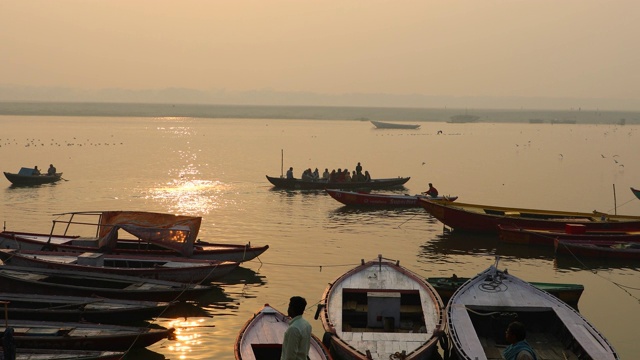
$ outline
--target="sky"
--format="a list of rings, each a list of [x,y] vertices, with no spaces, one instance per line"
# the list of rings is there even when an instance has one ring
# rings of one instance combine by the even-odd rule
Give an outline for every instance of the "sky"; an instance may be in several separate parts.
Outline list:
[[[360,0],[179,0],[0,0],[0,87],[75,89],[81,91],[112,89],[143,91],[173,88],[218,93],[259,92],[308,93],[336,96],[348,94],[386,94],[391,96],[564,98],[619,99],[640,104],[640,0]]]

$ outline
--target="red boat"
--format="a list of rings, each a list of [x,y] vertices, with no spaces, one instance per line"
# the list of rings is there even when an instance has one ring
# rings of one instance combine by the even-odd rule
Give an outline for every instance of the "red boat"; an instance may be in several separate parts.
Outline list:
[[[450,201],[454,201],[459,197],[455,196],[441,196],[433,197],[425,195],[415,195],[381,194],[375,194],[360,192],[336,190],[332,189],[326,189],[326,192],[334,199],[347,206],[376,207],[420,207],[418,200],[419,198],[423,198],[431,200]]]
[[[498,232],[500,241],[507,243],[533,245],[547,245],[552,246],[555,239],[581,241],[592,241],[596,242],[605,241],[640,241],[640,228],[635,231],[595,230],[587,230],[585,225],[581,224],[567,224],[563,230],[553,229],[536,229],[524,228],[512,225],[506,225],[498,224]]]
[[[608,241],[595,241],[573,240],[564,240],[556,239],[554,243],[556,255],[560,254],[565,255],[569,255],[577,257],[592,257],[614,259],[640,260],[640,242]]]
[[[588,213],[501,207],[497,206],[470,204],[455,202],[443,202],[419,199],[420,205],[424,208],[434,217],[447,226],[459,231],[490,233],[498,234],[498,225],[510,225],[525,228],[541,228],[562,230],[569,224],[583,224],[586,230],[624,230],[631,231],[640,229],[640,216],[615,215],[599,212]]]

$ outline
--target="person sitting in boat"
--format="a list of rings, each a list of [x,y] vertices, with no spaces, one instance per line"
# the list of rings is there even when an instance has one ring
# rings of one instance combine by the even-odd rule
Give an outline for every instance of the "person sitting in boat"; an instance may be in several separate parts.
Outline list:
[[[301,180],[309,181],[313,181],[314,179],[312,171],[309,167],[308,169],[304,170],[301,177],[303,179]]]
[[[37,166],[34,166],[34,168],[32,174],[33,175],[41,175],[41,173]]]
[[[434,187],[433,187],[432,183],[430,183],[428,184],[429,188],[424,194],[432,197],[437,197],[438,195],[438,190]]]
[[[294,179],[293,171],[293,167],[290,167],[286,174],[286,178],[289,179]]]
[[[348,169],[345,169],[344,172],[344,180],[342,181],[347,182],[351,182],[352,179],[350,173]]]
[[[511,344],[503,350],[503,356],[505,360],[538,360],[537,356],[532,348],[525,339],[526,333],[525,325],[517,320],[508,325],[505,335],[506,341]]]
[[[313,174],[313,180],[315,181],[319,180],[320,176],[319,177],[319,172],[318,168],[314,168],[316,169],[314,170],[312,176]]]
[[[322,180],[327,181],[330,179],[330,174],[327,167],[326,169],[325,167],[325,169],[322,176]]]
[[[52,165],[54,164],[50,164],[49,169],[48,167],[47,175],[51,176],[55,176],[55,175],[57,171],[57,169]]]
[[[371,181],[371,177],[369,172],[367,171],[365,171],[364,176],[364,181],[368,182]]]

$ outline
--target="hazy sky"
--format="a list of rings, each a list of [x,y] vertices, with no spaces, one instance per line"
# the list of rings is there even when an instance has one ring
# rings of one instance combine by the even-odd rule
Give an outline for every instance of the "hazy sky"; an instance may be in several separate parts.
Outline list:
[[[140,89],[185,88],[203,90],[245,91],[250,90],[298,91],[328,94],[362,93],[417,94],[440,96],[491,96],[619,98],[640,100],[640,1],[594,0],[393,0],[389,1],[367,0],[245,0],[179,0],[173,1],[151,0],[0,0],[0,85],[64,87],[94,90],[107,88]]]

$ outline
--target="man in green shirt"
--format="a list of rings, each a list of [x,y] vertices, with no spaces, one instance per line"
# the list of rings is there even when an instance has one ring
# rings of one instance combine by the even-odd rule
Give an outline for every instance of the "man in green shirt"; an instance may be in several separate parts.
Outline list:
[[[302,316],[305,310],[307,303],[305,299],[299,296],[295,296],[290,298],[288,310],[288,314],[291,318],[288,329],[285,331],[283,343],[282,347],[281,360],[307,360],[310,347],[312,328],[310,324]]]

